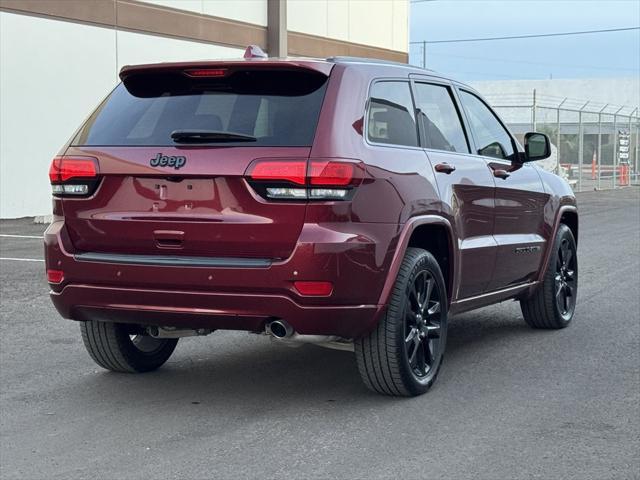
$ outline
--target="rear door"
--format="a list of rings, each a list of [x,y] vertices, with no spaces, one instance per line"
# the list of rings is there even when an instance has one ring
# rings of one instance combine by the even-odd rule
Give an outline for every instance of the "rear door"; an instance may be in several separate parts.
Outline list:
[[[459,299],[481,294],[486,291],[490,282],[496,254],[496,243],[493,236],[494,224],[494,180],[484,160],[470,153],[470,143],[465,134],[461,113],[458,109],[451,85],[434,81],[424,81],[415,77],[414,89],[423,146],[434,170],[443,210],[455,228],[459,244],[460,258],[458,275],[459,279],[459,289],[454,297]]]
[[[545,193],[540,177],[532,165],[520,165],[512,161],[516,155],[517,147],[515,141],[500,120],[485,102],[472,92],[460,88],[459,93],[462,104],[468,119],[474,140],[477,156],[486,162],[495,178],[495,212],[494,235],[497,246],[496,262],[488,290],[495,290],[530,281],[534,279],[539,268],[545,248],[545,237],[544,208],[549,196]]]
[[[308,159],[328,77],[320,72],[298,68],[279,69],[234,67],[230,69],[220,67],[186,71],[140,72],[125,79],[93,114],[72,141],[65,155],[97,158],[99,181],[96,190],[87,197],[63,198],[65,222],[76,251],[158,255],[163,254],[220,257],[286,258],[294,248],[304,221],[306,205],[305,200],[282,203],[265,201],[246,181],[247,170],[256,159]]]

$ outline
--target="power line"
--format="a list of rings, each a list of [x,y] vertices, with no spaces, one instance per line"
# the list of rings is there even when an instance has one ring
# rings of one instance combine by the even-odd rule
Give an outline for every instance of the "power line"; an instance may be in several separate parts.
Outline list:
[[[561,67],[580,69],[597,70],[604,70],[608,71],[613,70],[638,72],[638,68],[609,67],[590,65],[592,66],[561,63],[537,62],[512,59],[502,59],[486,57],[470,56],[453,54],[435,53],[430,53],[430,56],[435,56],[467,59],[470,60],[476,60],[507,63],[515,63],[533,65]]]
[[[608,29],[592,30],[569,32],[565,32],[542,34],[519,35],[515,36],[492,37],[444,40],[430,40],[409,42],[412,44],[432,44],[451,43],[474,42],[487,41],[504,40],[517,39],[534,38],[549,37],[564,36],[577,35],[601,33],[618,32],[623,31],[640,30],[640,26],[634,27],[614,28]]]

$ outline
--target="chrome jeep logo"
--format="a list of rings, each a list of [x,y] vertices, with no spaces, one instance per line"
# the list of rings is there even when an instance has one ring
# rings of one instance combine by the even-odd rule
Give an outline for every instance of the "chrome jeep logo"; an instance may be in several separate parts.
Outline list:
[[[172,167],[178,170],[186,164],[186,156],[168,156],[158,153],[155,157],[150,159],[150,165],[153,167],[161,166],[159,167]]]

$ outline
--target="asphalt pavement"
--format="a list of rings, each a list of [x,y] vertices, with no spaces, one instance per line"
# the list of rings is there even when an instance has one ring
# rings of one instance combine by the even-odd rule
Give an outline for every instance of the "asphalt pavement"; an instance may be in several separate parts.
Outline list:
[[[577,194],[581,216],[579,246],[580,280],[577,310],[571,327],[560,331],[537,331],[526,327],[516,302],[507,302],[451,319],[446,358],[436,386],[425,396],[405,400],[370,393],[361,383],[352,353],[306,346],[295,349],[270,343],[268,338],[239,332],[219,332],[204,338],[182,338],[172,358],[157,372],[137,375],[109,373],[96,366],[85,352],[77,323],[60,319],[48,299],[43,262],[6,259],[42,259],[42,226],[22,220],[0,222],[0,475],[1,479],[150,478],[328,478],[575,479],[640,478],[640,188]]]

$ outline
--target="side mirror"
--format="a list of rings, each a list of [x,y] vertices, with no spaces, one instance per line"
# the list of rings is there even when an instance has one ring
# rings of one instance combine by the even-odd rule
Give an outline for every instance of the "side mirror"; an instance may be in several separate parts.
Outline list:
[[[525,133],[524,142],[525,155],[521,158],[523,162],[527,162],[540,160],[548,158],[551,154],[550,142],[548,136],[542,133],[532,132]]]

